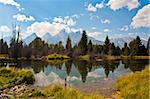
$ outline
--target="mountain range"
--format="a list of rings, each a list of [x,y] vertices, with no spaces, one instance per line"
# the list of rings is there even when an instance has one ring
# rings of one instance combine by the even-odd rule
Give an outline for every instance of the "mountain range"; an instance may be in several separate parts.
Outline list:
[[[55,44],[59,42],[60,41],[62,41],[62,43],[65,47],[66,43],[68,36],[69,36],[72,41],[72,45],[74,45],[78,43],[79,42],[82,35],[82,33],[80,31],[71,33],[68,33],[64,31],[61,31],[60,33],[54,36],[53,36],[49,33],[47,33],[41,37],[43,41],[44,41],[50,44]],[[24,39],[24,42],[27,44],[31,43],[36,37],[39,37],[35,34],[37,33],[34,33]],[[88,40],[90,40],[94,43],[92,44],[103,44],[103,42],[95,39],[93,37],[89,37],[88,35]]]
[[[121,38],[114,38],[109,40],[112,42],[114,42],[115,45],[121,47],[119,48],[123,48],[124,47],[124,43],[130,44],[129,43],[134,39],[136,38],[130,37],[123,37]],[[146,47],[147,45],[147,41],[143,39],[141,39],[142,45],[143,43]]]
[[[78,43],[81,38],[82,34],[80,31],[71,33],[68,33],[63,30],[64,31],[62,31],[56,35],[54,36],[53,36],[49,33],[47,33],[41,37],[42,40],[50,44],[55,44],[59,42],[60,41],[62,41],[62,43],[65,47],[68,36],[71,38],[72,42],[72,44],[73,46]],[[121,48],[123,47],[125,42],[129,43],[130,42],[135,38],[132,37],[124,37],[120,38],[116,38],[110,39],[110,42],[114,42],[115,45],[120,47]],[[36,33],[31,34],[30,36],[28,36],[22,40],[26,43],[24,44],[28,44],[26,45],[30,44],[36,37],[38,37]],[[102,41],[100,41],[92,37],[88,36],[88,40],[91,40],[93,44],[98,44],[102,45],[105,43]],[[5,41],[9,44],[10,44],[11,38],[12,37],[4,37],[4,41]],[[143,39],[141,39],[142,43],[146,46],[147,45],[147,41]]]

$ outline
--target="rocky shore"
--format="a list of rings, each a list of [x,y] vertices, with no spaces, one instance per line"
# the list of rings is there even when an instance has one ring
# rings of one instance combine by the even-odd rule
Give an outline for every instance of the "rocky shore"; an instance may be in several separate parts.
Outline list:
[[[30,97],[30,92],[34,91],[35,89],[32,85],[20,84],[22,85],[17,85],[13,87],[9,88],[7,88],[3,90],[0,91],[0,98],[15,98],[25,96],[23,95],[28,94]]]

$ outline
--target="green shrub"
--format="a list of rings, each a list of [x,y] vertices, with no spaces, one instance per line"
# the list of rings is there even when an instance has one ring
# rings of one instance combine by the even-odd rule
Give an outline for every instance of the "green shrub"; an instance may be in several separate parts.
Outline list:
[[[8,88],[16,85],[24,83],[27,84],[33,84],[35,80],[33,73],[33,71],[31,70],[24,70],[13,68],[0,68],[0,89]]]

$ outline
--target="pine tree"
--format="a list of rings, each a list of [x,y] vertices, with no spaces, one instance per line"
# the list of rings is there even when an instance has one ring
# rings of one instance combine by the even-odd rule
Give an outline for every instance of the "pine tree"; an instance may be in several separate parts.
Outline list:
[[[91,39],[88,44],[88,52],[92,52],[93,50],[93,45]]]
[[[131,51],[131,55],[139,55],[140,53],[140,48],[142,45],[141,40],[139,36],[137,36],[136,39],[135,39],[129,43],[129,44]]]
[[[69,52],[72,48],[71,40],[69,36],[68,37],[66,47],[66,48]]]
[[[139,51],[140,50],[138,54],[139,55],[148,55],[146,47],[144,45],[140,46],[140,47]]]
[[[2,55],[3,51],[3,39],[0,39],[0,52]]]
[[[130,54],[130,50],[126,42],[124,45],[124,48],[122,49],[123,55],[128,56]]]
[[[64,46],[62,45],[62,41],[59,41],[58,46],[58,50],[57,48],[58,52],[59,53],[63,53],[64,51]]]
[[[38,37],[36,38],[29,44],[30,48],[32,48],[32,54],[35,56],[40,57],[44,55],[44,56],[48,54],[48,44],[43,41],[42,40],[42,39]]]
[[[119,46],[117,46],[115,51],[115,55],[119,56],[121,54],[121,50]]]
[[[81,39],[78,45],[78,46],[80,50],[81,54],[85,55],[87,52],[87,38],[86,31],[83,31]]]
[[[150,54],[150,36],[147,43],[147,52],[149,56]]]
[[[115,46],[113,42],[111,45],[110,43],[108,54],[111,55],[115,55],[115,49],[116,51]]]
[[[107,35],[105,40],[104,47],[104,52],[107,56],[108,54],[110,43],[110,41]]]

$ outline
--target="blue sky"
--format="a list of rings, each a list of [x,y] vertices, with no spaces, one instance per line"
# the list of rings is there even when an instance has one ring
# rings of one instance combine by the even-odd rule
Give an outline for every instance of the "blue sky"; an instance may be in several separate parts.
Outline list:
[[[15,23],[21,26],[21,31],[23,38],[33,33],[34,32],[36,32],[38,36],[42,36],[46,33],[48,32],[53,35],[55,35],[59,33],[64,29],[69,33],[83,30],[86,30],[88,35],[93,37],[99,40],[104,40],[107,34],[111,38],[115,38],[119,37],[130,36],[134,37],[138,34],[141,38],[148,39],[149,35],[149,30],[150,26],[148,14],[150,10],[150,5],[148,0],[6,0],[0,0],[0,37],[3,33],[3,36],[7,36],[12,35],[11,31],[12,27],[12,24]]]

